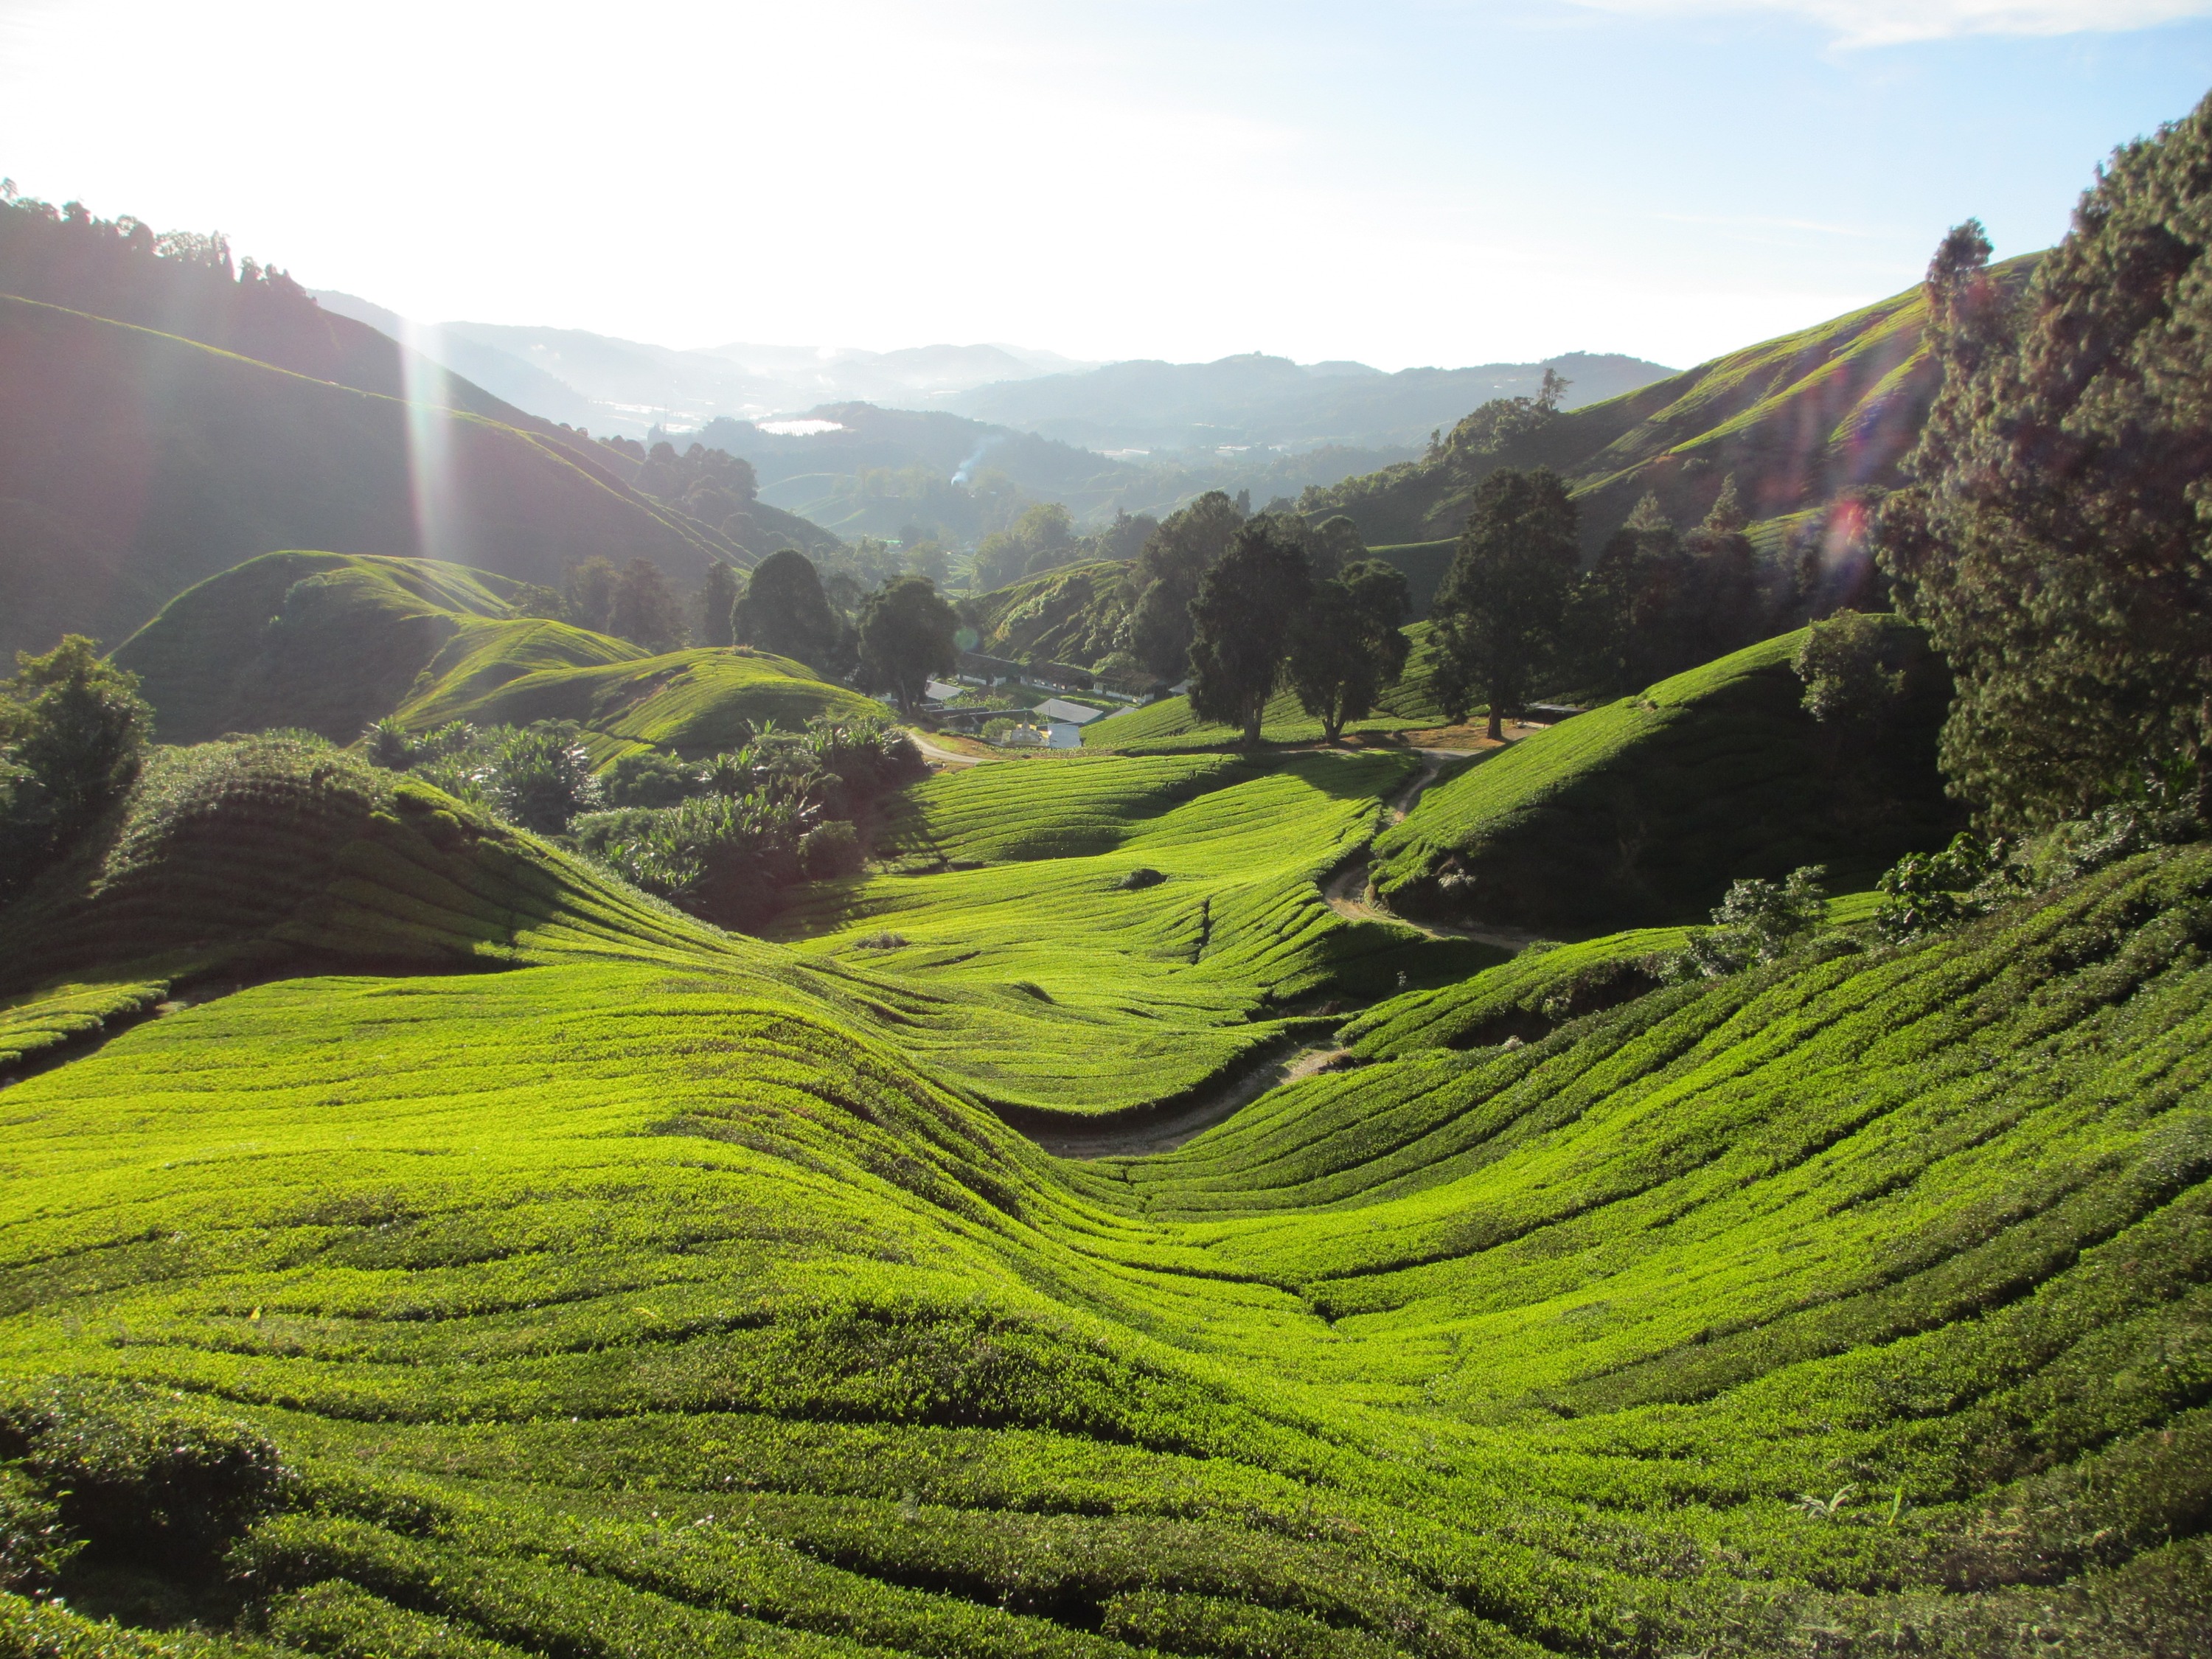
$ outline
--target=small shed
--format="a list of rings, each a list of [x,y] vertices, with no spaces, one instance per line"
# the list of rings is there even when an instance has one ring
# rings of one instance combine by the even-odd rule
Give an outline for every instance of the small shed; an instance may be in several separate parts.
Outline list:
[[[1069,702],[1060,698],[1048,698],[1036,705],[1034,713],[1053,722],[1064,723],[1079,727],[1101,717],[1104,711],[1094,708]]]

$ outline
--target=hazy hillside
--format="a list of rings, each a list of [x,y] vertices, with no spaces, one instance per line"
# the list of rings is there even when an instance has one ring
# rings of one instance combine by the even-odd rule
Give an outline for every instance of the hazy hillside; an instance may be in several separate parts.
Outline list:
[[[1419,447],[1437,427],[1449,428],[1473,408],[1494,398],[1535,394],[1547,369],[1569,379],[1568,408],[1604,399],[1663,378],[1672,371],[1633,357],[1577,353],[1532,364],[1496,364],[1455,369],[1415,368],[1389,374],[1357,362],[1297,363],[1256,352],[1196,365],[1142,360],[979,388],[945,400],[961,413],[1102,451],[1201,450],[1224,447]]]
[[[1308,514],[1347,514],[1370,543],[1411,543],[1456,535],[1475,483],[1499,465],[1548,465],[1569,477],[1581,504],[1585,544],[1593,548],[1620,525],[1644,494],[1652,492],[1677,526],[1699,522],[1731,474],[1753,520],[1771,521],[1820,507],[1855,486],[1894,483],[1897,463],[1914,443],[1935,389],[1923,339],[1926,299],[1918,287],[1856,313],[1730,354],[1602,403],[1567,410],[1495,445],[1478,418],[1464,422],[1426,457],[1310,493],[1299,504]],[[2039,255],[2024,255],[1996,268],[2008,284],[2024,283]]]
[[[12,297],[0,296],[0,497],[10,518],[0,580],[0,647],[47,647],[64,630],[119,640],[173,593],[257,552],[304,545],[397,554],[442,554],[504,574],[558,586],[568,566],[592,556],[653,558],[685,585],[737,550],[538,434],[458,410],[428,408],[304,377],[180,338]]]
[[[879,352],[855,349],[734,343],[708,348],[672,348],[572,329],[460,320],[413,325],[426,354],[535,413],[602,433],[641,437],[657,425],[692,431],[717,416],[744,420],[803,410],[820,403],[864,400],[908,406],[984,384],[1087,367],[1051,353],[993,344],[933,345]],[[324,307],[398,337],[409,320],[370,300],[335,290],[314,290]]]

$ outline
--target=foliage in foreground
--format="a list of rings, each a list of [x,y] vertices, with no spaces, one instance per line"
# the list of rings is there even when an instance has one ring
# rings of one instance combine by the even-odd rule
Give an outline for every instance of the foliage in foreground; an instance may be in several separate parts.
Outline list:
[[[1516,1042],[1424,1041],[1411,994],[1354,1039],[1356,1066],[1286,1085],[1172,1155],[1060,1164],[1009,1132],[915,1046],[905,993],[681,928],[491,973],[285,980],[162,1017],[7,1091],[12,1136],[0,1231],[0,1423],[20,1463],[0,1506],[67,1606],[0,1600],[6,1652],[697,1654],[719,1651],[1468,1655],[2192,1653],[2212,1609],[2207,1191],[2212,1191],[2212,849],[2138,852],[1916,946],[1756,966],[1718,981],[1603,993],[1604,965],[1664,941],[1566,947],[1509,964],[1553,1023]],[[222,1493],[198,1535],[134,1548],[119,1528],[167,1524],[179,1492]],[[939,839],[970,849],[1005,821],[937,781]],[[1129,814],[1093,807],[1039,837],[1129,836]],[[101,1626],[100,1613],[200,1617],[215,1635]],[[1175,769],[1187,792],[1224,760],[1069,763]],[[981,875],[1068,862],[1009,846]],[[905,905],[906,936],[940,913]]]

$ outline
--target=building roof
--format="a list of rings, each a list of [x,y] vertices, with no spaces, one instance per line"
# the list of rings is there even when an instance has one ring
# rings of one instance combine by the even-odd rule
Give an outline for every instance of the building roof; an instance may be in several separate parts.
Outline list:
[[[1071,703],[1057,698],[1049,698],[1038,704],[1032,712],[1050,720],[1081,726],[1100,717],[1103,711],[1090,707]]]

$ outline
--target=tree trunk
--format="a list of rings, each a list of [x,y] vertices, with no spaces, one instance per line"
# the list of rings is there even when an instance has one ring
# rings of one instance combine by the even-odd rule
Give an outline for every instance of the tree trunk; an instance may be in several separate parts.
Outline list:
[[[1243,746],[1249,749],[1256,749],[1260,743],[1262,721],[1264,714],[1264,701],[1254,705],[1247,714],[1243,725]]]
[[[1498,702],[1493,701],[1491,705],[1486,735],[1489,740],[1495,742],[1503,742],[1503,723]]]

